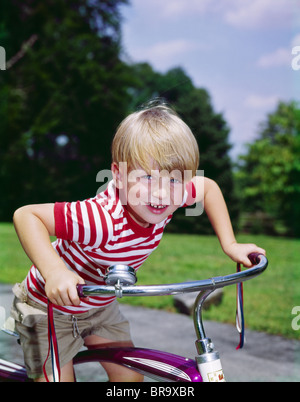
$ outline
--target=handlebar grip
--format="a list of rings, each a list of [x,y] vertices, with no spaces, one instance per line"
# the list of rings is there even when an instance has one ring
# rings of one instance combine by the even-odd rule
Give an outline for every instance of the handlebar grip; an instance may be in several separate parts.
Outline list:
[[[259,256],[263,254],[260,253],[250,253],[248,256],[249,260],[250,258],[251,263],[255,265],[258,264],[259,264],[260,260],[260,257]]]
[[[85,297],[83,291],[83,287],[86,285],[78,284],[77,287],[77,291],[80,298],[81,298]]]

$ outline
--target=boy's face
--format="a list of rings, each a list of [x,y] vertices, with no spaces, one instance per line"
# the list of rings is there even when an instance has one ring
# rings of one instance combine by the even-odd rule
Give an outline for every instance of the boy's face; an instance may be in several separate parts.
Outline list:
[[[124,206],[134,220],[144,227],[161,222],[170,215],[173,214],[182,203],[184,194],[184,179],[181,172],[177,170],[170,172],[157,170],[154,168],[148,172],[145,171],[141,168],[134,170],[130,170],[126,175],[125,166],[119,167],[115,165],[112,169],[115,174],[117,169],[119,176],[118,186],[120,191],[120,195]]]

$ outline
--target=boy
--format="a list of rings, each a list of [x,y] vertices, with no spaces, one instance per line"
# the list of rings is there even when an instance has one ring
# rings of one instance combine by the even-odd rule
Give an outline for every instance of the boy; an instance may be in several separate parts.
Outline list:
[[[226,206],[219,188],[213,180],[196,176],[199,160],[199,151],[195,138],[186,124],[166,106],[160,105],[131,114],[121,124],[113,140],[111,169],[113,177],[106,190],[91,199],[81,202],[32,205],[20,208],[14,213],[14,224],[21,243],[33,264],[25,281],[16,289],[15,310],[16,328],[20,335],[28,375],[38,381],[44,381],[42,367],[48,349],[46,309],[47,297],[55,306],[55,319],[62,371],[61,381],[74,381],[72,359],[84,343],[89,349],[106,345],[132,345],[128,324],[119,311],[115,297],[95,297],[79,300],[76,289],[77,284],[99,284],[103,281],[96,271],[118,263],[130,265],[137,270],[158,245],[166,225],[171,219],[174,212],[180,207],[198,202],[202,202],[225,253],[235,261],[250,267],[251,263],[246,256],[252,252],[266,253],[254,244],[238,244],[235,239]],[[111,381],[141,381],[143,377],[126,368],[106,363],[102,363]],[[57,241],[51,244],[48,236],[57,236]],[[51,373],[50,364],[46,369]]]

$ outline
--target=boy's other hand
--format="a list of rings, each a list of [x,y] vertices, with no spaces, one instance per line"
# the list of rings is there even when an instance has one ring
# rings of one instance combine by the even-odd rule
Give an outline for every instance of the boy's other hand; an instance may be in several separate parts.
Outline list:
[[[252,262],[249,260],[248,255],[252,253],[257,253],[261,254],[266,255],[266,251],[255,244],[232,243],[231,245],[227,246],[226,250],[224,250],[227,255],[234,261],[242,264],[246,267],[249,268],[253,266]]]

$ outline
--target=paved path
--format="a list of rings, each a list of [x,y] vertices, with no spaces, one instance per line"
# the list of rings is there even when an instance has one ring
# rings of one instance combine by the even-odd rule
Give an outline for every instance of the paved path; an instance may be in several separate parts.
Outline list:
[[[282,382],[289,381],[300,381],[300,341],[287,340],[281,337],[268,335],[248,330],[246,332],[247,343],[242,350],[236,351],[235,348],[238,342],[238,334],[234,326],[210,322],[205,322],[206,335],[212,339],[216,348],[220,353],[225,376],[227,381],[265,382],[270,381]],[[162,350],[193,358],[196,352],[195,345],[195,334],[192,319],[188,316],[138,307],[133,307],[126,305],[121,305],[122,310],[131,323],[131,328],[134,341],[137,346]],[[15,339],[0,332],[0,358],[23,364],[22,352]],[[82,365],[76,370],[79,380],[98,381],[106,381],[104,373],[97,363],[88,364]],[[8,313],[12,298],[11,285],[0,285],[0,306],[4,307]]]

